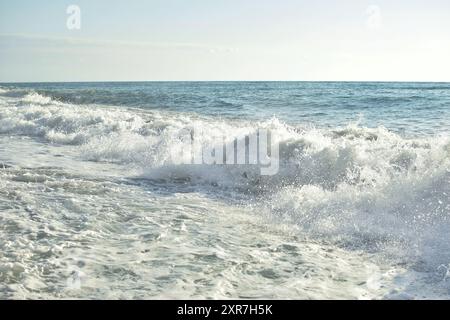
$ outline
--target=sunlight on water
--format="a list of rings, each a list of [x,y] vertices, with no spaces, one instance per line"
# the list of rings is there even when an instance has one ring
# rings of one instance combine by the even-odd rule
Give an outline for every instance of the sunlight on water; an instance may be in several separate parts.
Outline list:
[[[447,84],[369,83],[117,83],[113,84],[70,84],[2,85],[0,94],[0,298],[359,298],[448,298],[450,288],[447,280],[450,261],[450,196],[450,88]],[[169,156],[174,148],[182,148],[184,141],[178,138],[185,129],[198,130],[233,138],[262,128],[271,130],[280,152],[280,170],[275,176],[261,176],[256,165],[176,165]],[[211,143],[207,134],[199,143],[206,146]]]

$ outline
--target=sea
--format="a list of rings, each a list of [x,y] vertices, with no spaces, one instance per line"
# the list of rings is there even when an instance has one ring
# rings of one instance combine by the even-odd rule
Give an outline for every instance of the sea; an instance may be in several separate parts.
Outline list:
[[[0,299],[408,299],[450,299],[450,83],[343,82],[86,82],[79,83],[0,83]],[[262,129],[271,131],[270,143],[278,146],[279,169],[274,175],[262,175],[258,164],[180,163],[173,157],[174,151],[189,147],[181,133],[201,131],[205,134],[196,137],[198,145],[209,147],[216,141],[208,137],[221,135],[225,141],[237,141]]]

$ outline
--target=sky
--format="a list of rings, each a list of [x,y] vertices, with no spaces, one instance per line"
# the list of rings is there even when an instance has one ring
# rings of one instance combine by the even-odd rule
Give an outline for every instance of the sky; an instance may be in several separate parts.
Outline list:
[[[450,81],[450,1],[446,0],[265,0],[54,0],[0,0],[0,82],[95,81],[250,80],[254,81],[275,80],[323,81]],[[66,10],[73,5],[79,8],[79,14]]]

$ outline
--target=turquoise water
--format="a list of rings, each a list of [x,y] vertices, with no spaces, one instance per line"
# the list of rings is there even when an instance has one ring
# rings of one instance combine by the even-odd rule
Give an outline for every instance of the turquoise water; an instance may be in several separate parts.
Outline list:
[[[234,82],[124,82],[122,83],[76,83],[24,84],[2,85],[3,87],[34,91],[58,101],[77,104],[94,104],[133,107],[157,110],[165,110],[177,112],[188,112],[228,118],[241,118],[263,120],[273,116],[290,124],[313,124],[320,127],[332,127],[346,125],[352,121],[360,121],[361,125],[371,127],[384,126],[391,130],[413,134],[430,134],[450,130],[450,83],[398,83],[362,82]]]
[[[450,85],[444,83],[178,82],[145,83],[90,83],[0,84],[0,298],[108,298],[119,299],[164,298],[253,298],[332,299],[449,298],[450,246]],[[279,170],[274,176],[261,176],[258,165],[179,164],[170,156],[189,145],[182,137],[187,132],[205,132],[195,141],[205,148],[216,146],[211,136],[221,136],[227,141],[242,140],[261,129],[271,130],[271,144],[279,146]]]

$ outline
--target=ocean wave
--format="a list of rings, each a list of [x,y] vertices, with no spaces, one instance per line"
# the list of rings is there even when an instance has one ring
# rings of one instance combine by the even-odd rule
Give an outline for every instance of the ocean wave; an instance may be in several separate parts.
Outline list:
[[[198,143],[203,147],[214,147],[215,140],[211,137],[223,136],[226,142],[241,140],[260,129],[270,130],[273,136],[273,142],[279,145],[281,165],[280,172],[276,177],[255,177],[263,184],[275,181],[275,185],[317,185],[328,190],[336,189],[340,183],[349,183],[361,186],[371,186],[387,183],[398,176],[419,174],[431,168],[436,168],[448,165],[449,151],[449,135],[442,135],[407,139],[383,127],[371,128],[361,127],[356,122],[340,128],[322,129],[311,127],[291,126],[275,118],[258,122],[222,119],[185,114],[121,108],[66,104],[33,92],[26,95],[15,105],[6,105],[0,109],[0,133],[39,137],[53,143],[79,145],[82,153],[88,160],[130,163],[135,162],[145,167],[156,169],[166,166],[176,167],[170,156],[175,149],[181,149],[192,142],[181,139],[186,132],[203,132]],[[258,166],[245,166],[241,168],[247,173],[247,177],[257,176]],[[225,165],[216,165],[221,170],[233,167]]]
[[[261,176],[257,166],[244,165],[238,166],[182,165],[166,164],[147,168],[144,177],[153,180],[184,184],[190,183],[217,193],[218,189],[235,190],[238,194],[246,195],[252,206],[258,206],[260,214],[266,212],[269,218],[288,222],[299,227],[302,233],[321,240],[327,239],[347,248],[382,253],[400,263],[410,262],[415,269],[418,263],[429,272],[435,272],[437,267],[450,261],[450,250],[447,231],[450,226],[450,141],[448,135],[416,139],[406,139],[383,128],[365,128],[352,124],[345,128],[330,130],[309,129],[301,130],[271,120],[272,129],[282,137],[280,141],[280,170],[275,176]],[[269,122],[259,125],[268,126]]]
[[[195,119],[159,114],[159,121],[144,122],[144,126],[134,131],[118,132],[108,136],[94,139],[82,146],[85,158],[97,161],[118,161],[141,166],[143,170],[142,178],[163,183],[197,186],[197,190],[216,193],[227,190],[248,197],[245,203],[259,206],[270,217],[298,225],[305,234],[339,243],[347,248],[378,252],[395,259],[399,263],[421,263],[422,267],[433,273],[439,265],[450,262],[447,230],[450,226],[450,138],[444,135],[407,139],[382,127],[374,128],[361,127],[355,124],[329,130],[313,128],[302,128],[290,126],[276,119],[256,123],[238,122],[234,123],[209,119]],[[170,157],[171,151],[184,146],[179,136],[184,129],[201,128],[212,136],[224,131],[226,136],[238,139],[261,128],[270,129],[280,149],[280,171],[274,176],[262,176],[258,165],[182,165],[173,163]],[[206,138],[201,143],[206,146],[212,142]],[[141,131],[151,133],[146,136]]]
[[[40,137],[54,143],[82,145],[96,137],[106,136],[114,132],[127,131],[131,132],[143,127],[143,120],[137,115],[123,111],[106,110],[55,102],[51,98],[32,93],[25,96],[18,104],[13,106],[9,105],[0,109],[0,133],[23,135],[33,137]]]
[[[33,92],[26,94],[21,100],[22,102],[34,104],[43,105],[48,105],[52,103],[54,103],[52,104],[58,103],[51,98],[51,97],[43,95],[40,94],[35,92]]]
[[[116,163],[141,168],[138,178],[157,183],[193,186],[193,190],[219,196],[221,192],[245,196],[244,205],[255,208],[258,213],[272,219],[297,225],[304,234],[325,241],[331,241],[349,249],[381,253],[402,265],[406,260],[411,270],[425,270],[432,273],[450,262],[450,243],[448,233],[450,226],[450,139],[447,133],[441,135],[407,138],[382,127],[368,128],[355,123],[342,127],[323,129],[310,126],[291,126],[275,118],[264,121],[229,120],[197,115],[89,105],[66,104],[36,93],[29,93],[15,103],[4,104],[0,109],[0,133],[25,136],[63,145],[74,145],[83,160]],[[224,136],[228,142],[255,133],[259,129],[271,130],[273,138],[272,143],[279,145],[280,169],[274,177],[260,175],[260,167],[255,165],[181,165],[173,162],[171,154],[187,146],[182,137],[187,132],[203,131],[199,144],[204,147],[215,146],[214,136]]]
[[[316,188],[325,194],[337,194],[350,188],[357,194],[376,192],[398,185],[408,184],[416,186],[429,179],[443,177],[447,179],[450,168],[450,140],[448,135],[430,136],[421,138],[407,139],[382,127],[368,128],[353,124],[341,128],[321,129],[310,127],[296,127],[288,125],[275,118],[259,122],[223,120],[185,114],[146,111],[120,108],[76,105],[55,102],[51,98],[31,92],[23,98],[18,105],[1,107],[0,112],[0,133],[22,135],[41,138],[53,143],[72,145],[78,145],[80,156],[86,160],[131,164],[142,168],[144,178],[163,180],[181,180],[200,185],[204,183],[226,188],[234,188],[250,194],[274,193],[292,188],[302,193],[303,188]],[[271,130],[273,142],[279,145],[280,168],[278,174],[271,176],[262,176],[258,165],[182,165],[173,162],[171,155],[190,144],[181,138],[187,132],[204,132],[197,142],[203,147],[215,147],[213,136],[224,136],[227,141],[243,139],[259,129]],[[444,209],[448,211],[448,197],[443,196]],[[345,192],[340,198],[345,199]],[[284,212],[290,212],[285,207]]]

